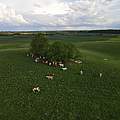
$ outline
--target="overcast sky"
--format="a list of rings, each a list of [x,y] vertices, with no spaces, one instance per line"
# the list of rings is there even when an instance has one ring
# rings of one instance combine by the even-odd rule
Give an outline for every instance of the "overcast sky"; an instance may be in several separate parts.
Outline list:
[[[11,30],[74,30],[93,29],[119,29],[120,27],[120,0],[0,0],[0,31]]]

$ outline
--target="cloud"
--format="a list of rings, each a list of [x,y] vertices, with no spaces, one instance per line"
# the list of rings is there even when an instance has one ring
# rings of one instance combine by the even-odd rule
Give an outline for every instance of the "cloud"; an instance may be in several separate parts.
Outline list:
[[[26,24],[28,23],[23,17],[21,14],[17,14],[16,11],[12,8],[5,5],[4,4],[0,3],[0,21],[1,23],[5,23],[13,25],[17,25]]]
[[[58,0],[54,0],[51,2],[47,0],[45,0],[45,1],[41,3],[39,0],[38,3],[34,4],[34,8],[33,13],[36,14],[49,14],[53,15],[60,14],[66,14],[67,12],[68,9],[69,11],[69,7],[66,3],[57,1]]]
[[[56,26],[61,27],[61,26],[76,27],[82,27],[85,25],[86,27],[92,25],[96,26],[94,27],[101,25],[101,26],[107,24],[111,22],[111,19],[107,19],[106,17],[107,15],[107,11],[108,7],[106,5],[110,4],[110,0],[100,0],[102,1],[96,0],[79,0],[71,1],[67,2],[63,0],[62,2],[60,1],[54,2],[54,4],[43,6],[45,5],[35,4],[35,9],[33,10],[33,14],[31,14],[32,17],[30,18],[36,18],[31,20],[35,22],[33,23],[41,23],[46,26],[46,25],[54,27]]]
[[[6,6],[8,5],[0,4],[0,22],[2,27],[7,29],[5,26],[5,24],[9,25],[9,28],[13,29],[30,30],[44,30],[73,29],[77,29],[75,30],[82,29],[96,29],[113,28],[117,28],[117,30],[120,26],[120,7],[119,9],[120,4],[119,0],[51,0],[53,1],[47,0],[26,0],[24,5],[24,0],[18,0],[16,3],[15,0],[5,0],[8,2],[5,2],[10,4],[10,1],[13,5],[13,8]],[[29,7],[25,7],[27,4],[27,2]],[[20,11],[21,9],[22,7],[22,11]],[[14,25],[13,26],[13,27],[10,26]],[[18,6],[17,4],[18,1]],[[22,6],[23,3],[23,8]],[[18,26],[20,27],[15,27]]]

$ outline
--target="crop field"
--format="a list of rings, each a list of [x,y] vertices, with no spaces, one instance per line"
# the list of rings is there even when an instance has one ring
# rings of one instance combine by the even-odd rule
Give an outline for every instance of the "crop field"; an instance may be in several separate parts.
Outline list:
[[[30,46],[31,37],[16,37],[12,38],[11,36],[0,36],[0,120],[119,120],[120,118],[120,35],[114,36],[109,35],[105,36],[96,35],[92,36],[70,36],[70,38],[65,36],[49,36],[50,42],[54,42],[56,40],[66,40],[66,42],[70,42],[74,43],[80,52],[80,59],[83,63],[82,64],[70,63],[65,66],[69,69],[67,71],[63,71],[57,67],[52,67],[45,65],[41,63],[35,63],[31,58],[26,56],[26,54]],[[47,73],[54,73],[55,75],[54,80],[49,80],[45,77]],[[35,85],[39,85],[40,89],[40,93],[35,93],[31,90]],[[80,73],[81,69],[83,72],[82,76]],[[102,77],[100,77],[100,73],[102,73]]]

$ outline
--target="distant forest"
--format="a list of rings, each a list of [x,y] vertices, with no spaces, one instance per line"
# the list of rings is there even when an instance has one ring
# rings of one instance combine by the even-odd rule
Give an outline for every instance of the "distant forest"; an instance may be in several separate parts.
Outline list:
[[[57,34],[66,35],[66,34],[69,35],[73,34],[71,35],[76,35],[85,34],[83,35],[87,34],[91,34],[89,35],[94,34],[99,34],[97,35],[107,34],[120,34],[120,30],[114,30],[110,29],[112,30],[82,30],[78,31],[74,30],[70,30],[66,31],[67,30],[63,31],[11,31],[13,32],[9,31],[4,31],[6,32],[2,31],[0,33],[1,37],[3,35],[29,35],[27,34],[32,35],[39,33],[40,32],[41,32],[47,35],[53,35]]]

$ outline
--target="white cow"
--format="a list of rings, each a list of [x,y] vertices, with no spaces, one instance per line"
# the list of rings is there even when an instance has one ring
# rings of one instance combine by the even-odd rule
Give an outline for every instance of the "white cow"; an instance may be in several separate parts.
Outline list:
[[[55,62],[55,66],[57,66],[57,62]]]
[[[100,79],[101,78],[103,74],[102,73],[98,74],[100,75]]]
[[[65,68],[60,68],[64,71],[67,70],[66,66]]]
[[[51,64],[53,63],[49,63],[49,66],[53,65]]]
[[[81,69],[80,74],[83,75],[83,70],[82,71]]]
[[[39,87],[35,87],[34,89],[33,87],[33,92],[40,92],[40,88]]]
[[[42,58],[45,59],[45,57]]]
[[[48,64],[48,61],[44,62],[47,64]]]
[[[109,59],[105,58],[104,61],[107,61]]]
[[[75,63],[82,64],[82,61],[79,60],[77,61],[78,60],[74,61]]]
[[[39,62],[39,58],[36,58],[35,61],[37,64]]]
[[[34,55],[34,54],[31,55],[33,59]]]
[[[53,76],[46,76],[47,79],[52,80],[53,78]]]
[[[60,63],[59,64],[60,67],[64,67],[64,64]]]

